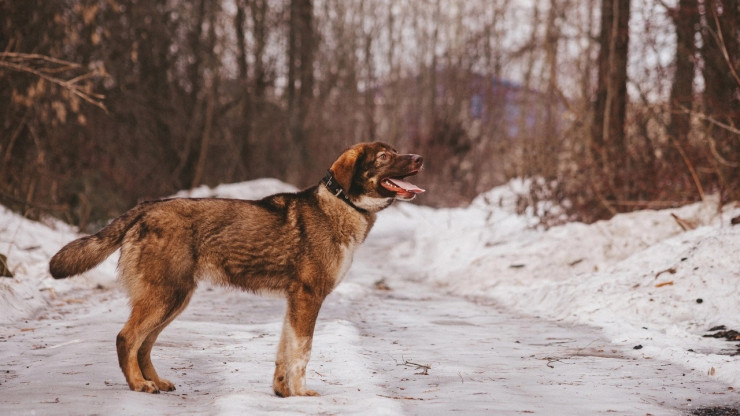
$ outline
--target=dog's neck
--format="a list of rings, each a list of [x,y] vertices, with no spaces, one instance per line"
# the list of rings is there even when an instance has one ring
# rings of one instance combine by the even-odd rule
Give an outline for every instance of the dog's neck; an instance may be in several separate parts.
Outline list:
[[[346,193],[340,185],[336,181],[331,171],[328,171],[325,177],[319,182],[324,185],[328,190],[338,198],[343,201],[356,210],[361,213],[367,213],[366,210],[358,207],[351,201]]]

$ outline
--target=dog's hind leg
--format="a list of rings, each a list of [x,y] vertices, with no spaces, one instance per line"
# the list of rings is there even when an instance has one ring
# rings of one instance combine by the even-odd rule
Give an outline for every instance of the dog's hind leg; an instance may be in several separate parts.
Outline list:
[[[147,293],[141,298],[131,300],[132,306],[131,316],[119,334],[116,341],[119,364],[131,390],[152,393],[159,393],[160,389],[174,387],[171,382],[159,379],[151,363],[150,354],[151,348],[159,333],[183,309],[190,297],[192,289],[180,289],[172,293],[166,294],[167,288],[151,286],[140,293]]]
[[[185,294],[185,301],[176,300],[173,304],[169,314],[165,317],[165,321],[147,336],[138,351],[137,355],[137,359],[144,379],[154,382],[159,389],[163,391],[175,391],[175,385],[167,379],[160,378],[155,369],[152,363],[150,354],[153,346],[157,338],[164,328],[172,322],[186,307],[189,302],[192,292]]]
[[[288,304],[277,354],[273,385],[274,390],[277,395],[283,397],[294,396],[317,396],[319,393],[305,388],[305,377],[306,367],[310,357],[312,345],[312,341],[315,324],[324,296],[318,296],[311,291],[303,289],[288,295]]]
[[[146,380],[143,376],[137,355],[140,348],[149,332],[156,328],[160,317],[153,317],[149,308],[142,302],[132,302],[132,307],[131,316],[118,335],[116,341],[117,351],[119,363],[121,369],[131,390],[152,393],[159,393],[159,389],[153,381]]]

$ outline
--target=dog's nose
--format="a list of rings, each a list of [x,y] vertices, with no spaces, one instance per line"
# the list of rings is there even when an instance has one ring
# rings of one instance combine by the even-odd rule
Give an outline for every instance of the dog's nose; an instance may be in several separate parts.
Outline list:
[[[422,165],[423,163],[423,157],[419,155],[415,154],[412,154],[411,156],[412,162],[418,165]]]

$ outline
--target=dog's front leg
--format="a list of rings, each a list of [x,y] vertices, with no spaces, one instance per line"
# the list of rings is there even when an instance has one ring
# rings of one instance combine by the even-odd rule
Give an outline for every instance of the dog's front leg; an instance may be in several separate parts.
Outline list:
[[[319,393],[305,388],[305,378],[306,366],[310,358],[313,334],[316,320],[324,298],[303,290],[299,291],[288,295],[288,303],[276,359],[276,367],[273,382],[273,387],[276,394],[281,397],[296,396],[317,396]]]

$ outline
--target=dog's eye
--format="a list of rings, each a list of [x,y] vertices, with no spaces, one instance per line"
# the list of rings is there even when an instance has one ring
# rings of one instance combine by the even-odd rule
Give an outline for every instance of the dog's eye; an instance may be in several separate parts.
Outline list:
[[[382,161],[386,161],[388,158],[388,157],[387,153],[384,152],[379,154],[378,159]]]

